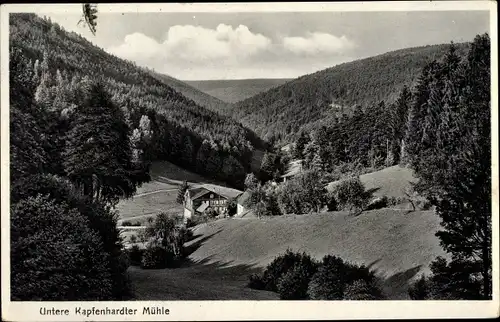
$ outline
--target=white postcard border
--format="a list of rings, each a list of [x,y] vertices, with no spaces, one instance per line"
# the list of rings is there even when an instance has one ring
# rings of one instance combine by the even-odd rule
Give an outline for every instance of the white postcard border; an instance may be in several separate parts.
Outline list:
[[[99,13],[116,12],[245,12],[354,11],[379,11],[490,10],[490,17],[492,96],[492,153],[493,248],[493,299],[489,301],[139,301],[117,302],[10,302],[10,238],[9,205],[10,194],[9,177],[9,111],[8,60],[9,12],[64,13],[80,13],[81,5],[39,5],[16,4],[2,5],[1,10],[1,133],[1,199],[2,287],[2,319],[8,321],[106,321],[123,320],[127,321],[192,320],[251,320],[255,319],[280,320],[386,318],[474,318],[499,316],[499,250],[498,161],[498,92],[497,3],[493,1],[406,1],[394,2],[291,3],[173,4],[99,4]],[[87,317],[73,313],[78,307],[89,309],[122,308],[137,309],[137,315],[94,315]],[[66,316],[40,315],[40,307],[70,310],[71,314]],[[169,310],[169,314],[153,315],[142,315],[143,308],[152,306],[164,307]]]

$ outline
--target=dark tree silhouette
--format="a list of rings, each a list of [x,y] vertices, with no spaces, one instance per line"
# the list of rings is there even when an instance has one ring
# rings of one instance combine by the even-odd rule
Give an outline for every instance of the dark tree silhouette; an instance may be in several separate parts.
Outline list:
[[[451,262],[439,257],[431,267],[433,274],[431,280],[435,289],[435,297],[449,299],[491,299],[491,183],[490,98],[490,38],[487,34],[476,36],[465,59],[461,60],[457,54],[455,46],[452,44],[443,62],[430,65],[424,72],[417,88],[416,98],[411,110],[407,135],[409,139],[409,163],[420,179],[415,189],[426,196],[436,208],[436,213],[441,218],[443,230],[437,233],[442,247],[451,255]]]

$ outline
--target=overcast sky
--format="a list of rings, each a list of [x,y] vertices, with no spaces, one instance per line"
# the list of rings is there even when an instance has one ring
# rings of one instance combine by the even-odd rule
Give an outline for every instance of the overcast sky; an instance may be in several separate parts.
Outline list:
[[[98,19],[97,32],[95,36],[82,26],[77,26],[80,15],[45,14],[65,28],[80,33],[92,42],[109,52],[182,80],[264,78],[292,78],[311,73],[340,63],[374,55],[401,48],[442,43],[471,41],[475,35],[489,31],[489,11],[428,11],[424,12],[320,12],[284,13],[100,13]]]

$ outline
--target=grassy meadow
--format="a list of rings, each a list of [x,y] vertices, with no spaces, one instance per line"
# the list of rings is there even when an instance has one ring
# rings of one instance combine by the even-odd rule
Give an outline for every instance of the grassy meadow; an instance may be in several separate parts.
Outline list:
[[[274,293],[252,290],[246,287],[248,275],[262,269],[278,255],[289,248],[295,251],[304,251],[319,259],[326,254],[337,255],[346,260],[370,266],[384,281],[383,289],[390,299],[406,299],[408,283],[420,274],[428,270],[428,265],[437,255],[445,255],[434,235],[439,228],[439,220],[432,210],[411,212],[402,205],[364,212],[357,216],[342,212],[328,212],[303,215],[289,215],[259,219],[253,217],[224,219],[196,226],[193,230],[195,238],[185,245],[189,251],[188,263],[178,269],[144,270],[133,266],[129,269],[137,297],[146,300],[191,299],[272,299],[276,297]],[[120,213],[123,218],[147,217],[162,210],[174,214],[182,210],[181,205],[176,204],[175,166],[164,163],[153,169],[156,180],[149,184],[135,197],[120,203]],[[410,170],[397,166],[362,175],[361,179],[367,189],[372,189],[375,196],[405,197],[404,193],[415,179]],[[126,241],[140,230],[136,228],[125,228],[122,234]],[[159,192],[150,191],[155,184]]]

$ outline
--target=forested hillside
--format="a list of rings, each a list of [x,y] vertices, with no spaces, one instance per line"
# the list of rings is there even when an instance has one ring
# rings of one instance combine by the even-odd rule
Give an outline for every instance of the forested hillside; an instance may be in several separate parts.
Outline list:
[[[365,171],[397,165],[411,168],[416,180],[397,187],[390,187],[406,197],[386,197],[377,207],[387,207],[391,198],[399,206],[405,198],[413,207],[406,215],[413,216],[420,202],[422,209],[431,207],[441,221],[441,226],[436,235],[449,258],[437,257],[430,265],[430,274],[419,279],[412,287],[408,295],[413,299],[465,300],[492,299],[492,248],[491,115],[491,47],[489,34],[475,36],[464,55],[462,46],[448,45],[442,59],[430,61],[421,71],[414,86],[403,86],[394,102],[373,104],[364,108],[357,104],[351,113],[332,118],[331,124],[319,127],[310,133],[300,132],[291,152],[296,159],[302,159],[303,170],[277,187],[268,181],[263,185],[249,175],[246,181],[247,206],[258,216],[279,216],[285,214],[302,214],[317,212],[323,207],[333,210],[359,209],[355,217],[370,208],[371,194],[388,184],[377,184],[367,190],[358,175]],[[255,289],[270,289],[279,292],[282,299],[292,293],[265,283],[267,277],[250,277]],[[306,268],[281,279],[289,278],[287,288],[310,282]],[[309,292],[310,299],[331,299],[326,291],[322,298]],[[393,168],[382,176],[394,178]],[[324,183],[335,179],[325,192]],[[328,276],[322,284],[327,285],[331,280]],[[277,265],[283,262],[278,256]]]
[[[209,80],[187,81],[184,82],[204,92],[225,102],[232,103],[238,102],[283,84],[292,79],[235,79],[233,80]]]
[[[346,63],[311,74],[303,76],[238,103],[232,109],[234,118],[240,120],[242,124],[253,130],[264,139],[289,141],[302,129],[311,130],[323,124],[328,125],[334,117],[350,112],[357,105],[367,109],[383,101],[387,105],[395,101],[404,86],[411,87],[415,82],[423,67],[433,60],[441,58],[449,46],[445,45],[436,45],[399,50],[381,55]],[[466,53],[467,44],[458,44],[457,48],[460,54]]]
[[[213,95],[210,92],[201,90],[195,86],[193,86],[188,82],[184,82],[164,74],[161,74],[153,71],[146,68],[146,69],[151,75],[174,89],[179,92],[186,97],[194,101],[199,105],[207,108],[213,111],[221,113],[225,113],[229,108],[229,104],[221,99],[221,98]]]
[[[262,142],[250,131],[241,126],[238,122],[213,112],[187,98],[141,68],[107,53],[76,33],[66,32],[58,25],[33,14],[11,14],[10,29],[10,47],[20,49],[34,73],[35,98],[49,109],[66,115],[74,110],[79,99],[72,94],[79,83],[87,81],[100,80],[113,103],[119,106],[124,113],[133,133],[134,141],[140,146],[147,160],[168,160],[194,171],[238,184],[242,182],[245,172],[249,170],[253,150],[262,146]]]

